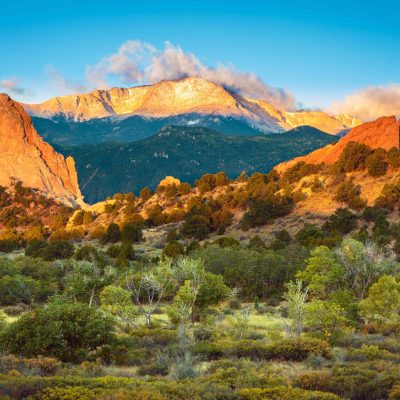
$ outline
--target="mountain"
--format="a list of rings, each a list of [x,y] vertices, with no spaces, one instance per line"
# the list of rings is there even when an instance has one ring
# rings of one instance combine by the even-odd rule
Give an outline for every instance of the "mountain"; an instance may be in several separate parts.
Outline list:
[[[30,118],[21,105],[14,101],[7,94],[0,94],[0,185],[9,187],[14,180],[21,180],[25,186],[40,190],[50,197],[59,199],[69,204],[74,204],[81,199],[74,159],[70,157],[65,158],[57,152],[39,136],[32,123]]]
[[[352,141],[365,144],[373,149],[378,148],[383,148],[388,150],[392,147],[400,148],[400,121],[396,121],[396,117],[391,116],[387,117],[382,117],[374,121],[368,122],[356,127],[351,130],[335,144],[331,144],[323,148],[316,150],[309,154],[281,164],[275,168],[278,172],[282,172],[289,168],[298,162],[303,161],[307,163],[314,164],[320,163],[331,164],[338,160],[343,150],[348,143]]]
[[[198,127],[184,127],[170,126],[162,129],[155,135],[149,138],[131,143],[107,143],[75,147],[56,146],[64,155],[72,155],[76,159],[80,185],[87,201],[91,203],[101,200],[118,192],[137,192],[145,186],[155,188],[163,177],[171,175],[185,182],[192,183],[203,174],[224,171],[231,177],[235,177],[245,170],[250,174],[257,171],[266,172],[280,162],[336,141],[336,137],[322,132],[312,127],[299,127],[283,135],[275,134],[249,137],[224,135],[206,128]]]
[[[95,119],[79,122],[66,120],[63,118],[57,118],[51,119],[36,117],[31,117],[36,128],[42,137],[50,143],[64,145],[62,144],[72,145],[91,144],[109,142],[130,142],[147,138],[155,134],[161,129],[167,126],[199,126],[208,128],[225,134],[239,136],[258,136],[266,133],[253,126],[246,120],[216,115],[190,114],[185,114],[176,116],[157,118],[151,118],[139,116],[132,116],[124,118],[111,117]]]
[[[280,126],[286,129],[294,128],[300,126],[311,126],[328,133],[338,135],[345,133],[351,128],[361,124],[362,121],[354,117],[345,114],[331,115],[325,112],[321,111],[300,110],[295,112],[280,111],[265,101],[257,100],[248,100],[257,105],[267,113],[276,118]]]
[[[84,132],[87,141],[90,136],[92,143],[105,141],[104,136],[113,135],[116,131],[124,141],[143,139],[146,130],[155,133],[154,126],[158,128],[171,124],[205,126],[217,130],[219,125],[228,125],[230,129],[229,133],[243,133],[243,129],[248,133],[255,130],[259,133],[283,132],[302,125],[312,126],[332,134],[338,134],[363,122],[352,117],[343,115],[335,116],[320,111],[308,111],[288,112],[279,110],[264,101],[248,99],[221,86],[199,78],[189,77],[173,81],[162,81],[157,84],[127,88],[113,88],[109,90],[97,90],[91,93],[57,97],[40,104],[24,104],[26,111],[33,116],[43,118],[51,119],[58,123],[62,122],[63,140],[68,141],[67,137],[77,138],[76,131],[89,130]],[[81,122],[94,121],[94,125],[100,125],[103,133],[96,134],[91,123],[78,128],[75,124]],[[140,118],[129,121],[125,126],[125,132],[120,132],[121,119],[132,117]],[[138,125],[146,126],[143,132]],[[175,118],[171,121],[162,121],[166,119]],[[61,132],[56,129],[60,137]]]

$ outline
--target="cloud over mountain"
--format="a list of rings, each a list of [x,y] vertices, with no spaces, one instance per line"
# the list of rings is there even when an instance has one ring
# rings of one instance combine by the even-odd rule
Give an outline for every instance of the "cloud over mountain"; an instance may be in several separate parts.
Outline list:
[[[395,83],[387,86],[371,86],[353,93],[345,97],[343,101],[333,103],[332,108],[335,112],[341,112],[353,115],[364,120],[371,120],[383,116],[388,116],[393,115],[400,116],[400,84]]]
[[[22,95],[26,94],[27,90],[27,89],[21,86],[19,82],[16,78],[12,77],[13,78],[9,78],[0,80],[0,90],[4,91],[12,95]]]
[[[45,70],[48,77],[51,83],[57,90],[63,94],[80,93],[88,90],[88,86],[83,83],[75,82],[68,79],[57,70],[51,65],[48,65]]]
[[[259,77],[253,73],[237,71],[234,67],[222,64],[212,67],[204,65],[193,53],[185,52],[182,48],[167,41],[163,49],[159,49],[149,43],[136,40],[132,40],[124,43],[115,53],[103,58],[97,65],[87,66],[86,73],[87,80],[92,88],[108,88],[110,78],[116,78],[126,85],[154,83],[164,80],[170,80],[193,76],[205,79],[233,90],[246,97],[264,100],[280,108],[288,110],[294,109],[296,105],[295,97],[283,89],[270,86]]]

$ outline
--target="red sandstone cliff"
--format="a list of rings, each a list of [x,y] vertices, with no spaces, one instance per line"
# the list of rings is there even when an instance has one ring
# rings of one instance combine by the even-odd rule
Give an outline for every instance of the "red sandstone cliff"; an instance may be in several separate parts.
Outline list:
[[[0,185],[8,187],[13,179],[21,180],[25,186],[34,188],[44,192],[50,196],[72,205],[82,200],[81,194],[78,183],[77,174],[74,161],[72,157],[65,158],[57,152],[39,136],[32,124],[31,120],[20,104],[14,101],[7,94],[0,94]]]

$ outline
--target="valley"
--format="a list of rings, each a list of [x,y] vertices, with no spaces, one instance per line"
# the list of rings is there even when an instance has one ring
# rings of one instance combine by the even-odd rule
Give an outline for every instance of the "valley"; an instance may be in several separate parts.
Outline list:
[[[108,94],[126,98],[130,90],[103,92],[76,100],[57,102],[54,116],[42,105],[34,110],[0,94],[0,184],[0,397],[19,400],[204,399],[250,400],[392,400],[398,397],[400,288],[397,280],[400,272],[400,124],[394,115],[360,124],[348,116],[337,117],[345,131],[335,131],[327,114],[300,111],[292,117],[292,125],[308,120],[328,131],[303,124],[290,129],[276,118],[267,126],[248,100],[235,105],[233,116],[229,104],[233,94],[213,85],[212,90],[227,97],[222,105],[220,97],[208,99],[207,107],[218,105],[218,113],[200,111],[189,100],[188,114],[161,116],[171,101],[134,103],[149,111],[148,104],[158,104],[156,116],[118,116],[133,105],[127,100],[112,109]],[[259,101],[258,106],[273,113],[267,104]],[[210,85],[194,80],[203,90]],[[143,89],[155,97],[153,87]],[[177,82],[159,84],[174,88]],[[29,117],[26,110],[41,115]]]
[[[73,156],[77,166],[80,186],[88,203],[100,201],[116,193],[135,192],[137,195],[144,186],[154,190],[165,176],[171,175],[185,182],[192,184],[205,173],[215,173],[223,171],[231,178],[235,178],[245,171],[249,175],[255,172],[268,172],[278,163],[306,153],[327,144],[336,142],[336,137],[310,127],[300,127],[284,134],[274,134],[259,136],[230,136],[202,127],[187,127],[169,126],[162,129],[155,135],[147,139],[130,143],[105,143],[72,147],[54,146],[57,150],[66,156]]]

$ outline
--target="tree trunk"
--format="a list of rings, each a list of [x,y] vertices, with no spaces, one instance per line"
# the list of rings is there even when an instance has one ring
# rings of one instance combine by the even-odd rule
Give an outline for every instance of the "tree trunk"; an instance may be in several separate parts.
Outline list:
[[[95,290],[93,287],[91,294],[89,302],[89,308],[91,308],[93,302],[95,291]]]
[[[146,316],[146,322],[149,327],[151,324],[151,313],[147,313]]]

